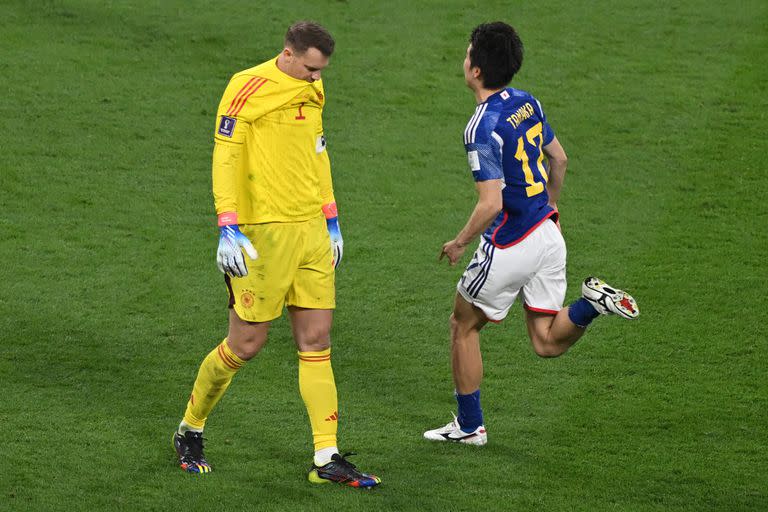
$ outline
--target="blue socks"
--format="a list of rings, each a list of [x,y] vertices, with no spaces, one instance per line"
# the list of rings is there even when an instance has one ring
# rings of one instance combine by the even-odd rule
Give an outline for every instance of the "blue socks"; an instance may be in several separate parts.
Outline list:
[[[482,410],[480,406],[480,389],[470,394],[465,395],[461,395],[456,392],[455,394],[458,404],[458,421],[462,431],[466,433],[471,433],[483,424],[483,417]]]
[[[484,423],[482,410],[480,404],[480,389],[470,394],[462,395],[457,392],[455,394],[458,405],[458,422],[462,430],[466,433],[470,433],[474,431]],[[571,322],[582,328],[586,328],[599,314],[591,304],[586,299],[582,297],[570,305],[568,315]]]
[[[586,328],[599,314],[589,302],[589,301],[582,297],[570,305],[568,313],[569,319],[576,325],[582,328]]]

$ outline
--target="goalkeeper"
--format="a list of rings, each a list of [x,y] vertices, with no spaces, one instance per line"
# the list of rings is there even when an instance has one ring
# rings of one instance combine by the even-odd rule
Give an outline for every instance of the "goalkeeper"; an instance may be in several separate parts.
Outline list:
[[[209,414],[228,387],[237,371],[264,347],[271,321],[281,316],[284,305],[288,310],[298,354],[299,388],[309,416],[314,440],[314,459],[307,478],[314,483],[335,482],[356,487],[371,487],[381,483],[377,477],[363,473],[338,452],[336,439],[338,415],[337,394],[331,363],[330,334],[335,298],[334,273],[344,254],[322,122],[325,95],[321,75],[334,49],[334,40],[324,28],[313,22],[298,22],[287,30],[284,49],[277,57],[234,75],[225,90],[217,111],[213,157],[213,192],[220,234],[217,263],[224,275],[229,295],[229,327],[227,337],[203,359],[183,419],[173,437],[181,468],[190,473],[206,473],[212,470],[203,453],[203,430]]]

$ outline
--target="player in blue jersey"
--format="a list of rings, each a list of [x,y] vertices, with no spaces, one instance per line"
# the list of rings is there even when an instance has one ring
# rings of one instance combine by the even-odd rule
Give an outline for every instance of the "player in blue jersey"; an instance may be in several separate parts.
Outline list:
[[[451,265],[456,264],[472,241],[482,234],[480,244],[457,286],[454,309],[450,319],[453,375],[459,416],[445,426],[424,433],[425,439],[484,445],[487,437],[480,401],[480,387],[483,371],[479,342],[481,330],[487,322],[501,322],[519,294],[524,304],[528,334],[535,352],[542,357],[557,357],[566,352],[584,333],[590,322],[601,314],[613,314],[629,319],[637,318],[639,312],[636,302],[629,294],[593,277],[586,278],[582,286],[582,297],[563,309],[566,286],[566,247],[559,228],[557,204],[566,170],[567,157],[548,122],[540,104],[531,94],[507,86],[522,64],[524,46],[513,28],[501,21],[477,26],[472,33],[463,66],[466,83],[474,94],[478,104],[464,131],[464,143],[479,199],[467,223],[454,239],[444,243],[440,258],[447,257]]]

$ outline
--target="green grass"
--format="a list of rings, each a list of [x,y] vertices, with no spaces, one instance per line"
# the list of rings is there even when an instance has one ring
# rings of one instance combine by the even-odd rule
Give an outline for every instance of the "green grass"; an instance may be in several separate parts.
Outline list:
[[[768,284],[768,184],[763,163],[768,147],[768,8],[764,2],[542,2],[356,1],[275,3],[11,1],[0,4],[0,366],[1,510],[446,510],[723,511],[768,509],[768,405],[765,289]],[[300,17],[321,20],[337,38],[337,51],[325,75],[328,103],[325,120],[347,253],[338,276],[338,309],[334,330],[334,365],[340,396],[342,449],[356,449],[360,466],[383,476],[384,486],[372,492],[310,486],[304,479],[311,452],[310,433],[296,383],[296,360],[286,320],[276,321],[266,350],[242,371],[209,420],[207,454],[216,472],[198,479],[178,471],[170,448],[169,435],[179,419],[201,359],[226,333],[225,289],[213,263],[217,240],[210,189],[213,114],[229,75],[277,54],[285,27]],[[484,331],[484,404],[491,443],[481,450],[425,443],[420,432],[448,420],[452,400],[446,323],[460,270],[436,263],[439,248],[463,225],[475,195],[461,145],[461,133],[474,105],[460,72],[469,32],[478,22],[504,18],[518,28],[526,46],[526,63],[513,85],[535,92],[571,159],[560,210],[569,252],[569,301],[577,296],[580,279],[594,273],[633,292],[644,312],[636,323],[600,319],[570,353],[556,360],[537,360],[529,347],[518,306],[504,323]]]

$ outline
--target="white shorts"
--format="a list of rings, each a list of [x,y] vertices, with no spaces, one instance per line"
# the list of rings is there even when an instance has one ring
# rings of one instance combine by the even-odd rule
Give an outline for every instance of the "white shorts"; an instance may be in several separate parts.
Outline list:
[[[499,322],[505,318],[521,290],[525,307],[533,311],[551,314],[556,314],[562,307],[566,290],[566,249],[563,237],[554,222],[548,220],[543,223],[518,244],[502,249],[483,239],[480,244],[457,286],[457,290],[463,298],[483,311],[490,321]]]

